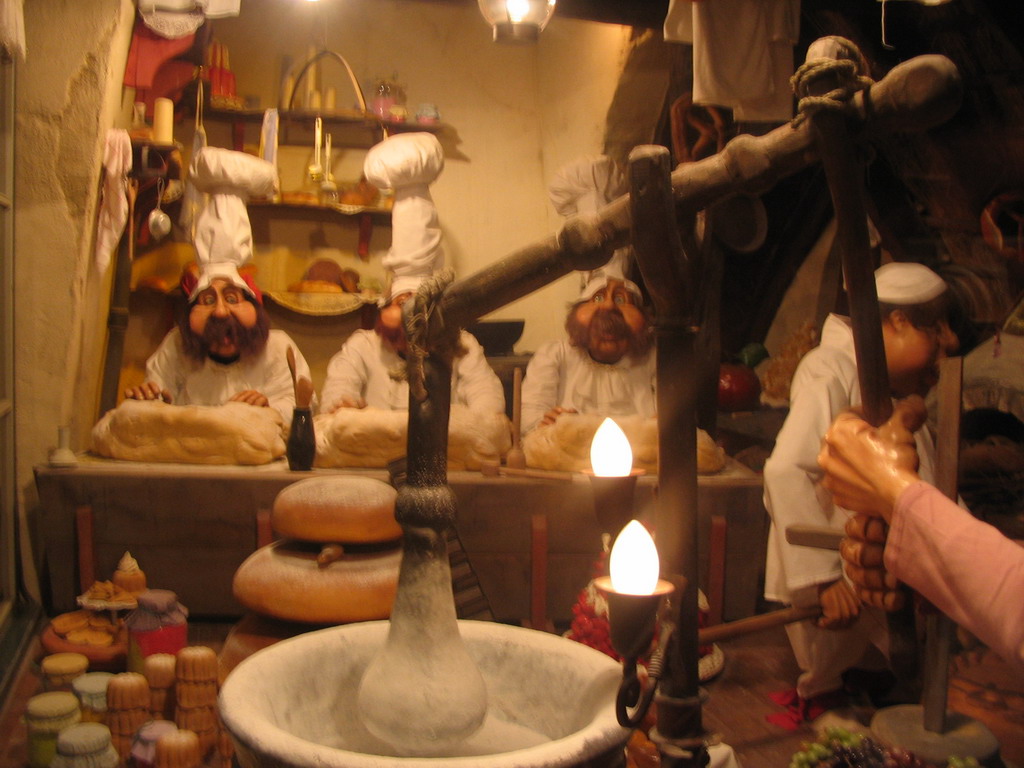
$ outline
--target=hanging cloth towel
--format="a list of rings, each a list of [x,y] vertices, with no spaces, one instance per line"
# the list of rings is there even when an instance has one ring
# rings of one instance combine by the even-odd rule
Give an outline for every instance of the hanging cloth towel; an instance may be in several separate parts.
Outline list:
[[[737,121],[785,122],[793,117],[793,98],[789,80],[793,72],[793,48],[799,33],[799,0],[715,0],[711,2],[694,2],[690,0],[670,0],[664,28],[665,41],[691,43],[693,47],[693,103],[718,105],[731,108]]]
[[[104,170],[104,180],[98,220],[95,253],[95,262],[100,273],[104,273],[110,263],[112,251],[119,241],[127,223],[129,207],[128,192],[128,175],[132,169],[132,153],[131,142],[127,131],[123,129],[111,129],[107,133],[103,164]]]
[[[0,45],[13,57],[25,58],[25,36],[24,23],[23,0],[0,0]]]

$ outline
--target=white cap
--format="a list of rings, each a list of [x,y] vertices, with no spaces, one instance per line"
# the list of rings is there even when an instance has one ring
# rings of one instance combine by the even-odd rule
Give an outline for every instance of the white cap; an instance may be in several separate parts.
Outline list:
[[[874,272],[878,300],[883,303],[899,305],[911,305],[925,303],[941,295],[948,287],[944,280],[932,270],[922,264],[911,262],[891,262],[880,267]]]
[[[269,197],[273,195],[277,181],[276,169],[272,164],[245,153],[213,147],[203,147],[193,158],[189,171],[191,181],[197,190],[207,194],[207,201],[196,217],[193,237],[199,271],[198,282],[190,294],[190,300],[207,288],[216,277],[225,279],[252,295],[252,291],[237,269],[252,257],[252,233],[246,206],[247,200],[252,196]]]
[[[605,267],[591,272],[589,278],[583,287],[578,297],[577,302],[589,301],[597,292],[605,288],[610,280],[617,280],[622,282],[625,289],[635,295],[638,304],[643,302],[642,293],[637,285],[624,277],[625,276],[610,264]]]
[[[569,162],[558,170],[548,187],[549,197],[557,212],[563,216],[596,214],[600,209],[628,191],[627,180],[621,169],[610,156],[585,156]],[[626,246],[615,251],[605,267],[624,275],[630,264],[632,247]],[[580,271],[581,287],[585,287],[598,275],[596,271]]]
[[[393,189],[395,194],[392,212],[392,247],[382,260],[382,265],[393,274],[387,301],[404,292],[417,291],[421,282],[445,266],[442,235],[435,206],[428,187],[444,168],[444,151],[435,135],[424,132],[395,134],[370,149],[364,162],[364,174],[369,182],[382,189]]]

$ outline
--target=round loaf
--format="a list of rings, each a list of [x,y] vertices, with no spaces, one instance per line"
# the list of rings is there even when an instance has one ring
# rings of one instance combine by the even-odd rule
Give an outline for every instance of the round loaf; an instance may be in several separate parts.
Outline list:
[[[258,550],[248,557],[236,571],[233,582],[234,597],[243,605],[258,614],[288,621],[330,624],[382,619],[389,617],[396,591],[401,554],[400,546],[373,553],[346,553],[323,568],[318,565],[315,552],[294,542],[280,540]]]
[[[305,541],[351,543],[373,543],[395,540],[401,536],[401,529],[395,519],[396,490],[383,481],[364,477],[324,476],[304,479],[285,487],[276,497],[271,515],[271,527],[281,536]]]

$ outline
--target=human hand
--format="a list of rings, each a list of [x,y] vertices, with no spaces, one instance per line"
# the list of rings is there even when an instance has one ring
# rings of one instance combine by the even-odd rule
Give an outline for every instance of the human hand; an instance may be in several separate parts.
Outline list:
[[[845,530],[846,536],[840,543],[840,554],[843,560],[844,572],[853,584],[854,593],[865,604],[891,611],[901,608],[905,600],[905,594],[898,589],[898,581],[884,567],[883,556],[888,527],[882,519],[864,514],[857,514],[847,521]]]
[[[361,397],[352,398],[344,397],[331,409],[330,413],[334,413],[344,408],[354,408],[359,409],[366,408],[367,404],[365,399]]]
[[[172,397],[169,391],[165,389],[161,389],[155,382],[147,381],[138,386],[126,388],[124,392],[125,399],[144,400],[162,400],[169,404],[172,402]]]
[[[243,390],[230,397],[228,402],[241,402],[260,407],[265,407],[269,406],[269,401],[267,397],[260,392],[255,390]]]
[[[825,436],[817,461],[826,473],[822,485],[832,493],[836,504],[851,510],[881,516],[888,522],[891,517],[893,504],[904,488],[919,479],[916,473],[918,462],[913,434],[923,423],[926,413],[921,397],[913,396],[897,403],[891,418],[879,428],[873,428],[856,413],[844,412],[838,416]]]
[[[576,409],[557,407],[555,407],[546,412],[538,424],[541,426],[552,424],[557,420],[558,416],[564,413],[577,413]]]
[[[845,629],[852,625],[859,615],[859,603],[856,596],[850,586],[844,580],[840,579],[833,583],[819,586],[819,601],[822,611],[822,616],[817,620],[818,627],[835,630]]]

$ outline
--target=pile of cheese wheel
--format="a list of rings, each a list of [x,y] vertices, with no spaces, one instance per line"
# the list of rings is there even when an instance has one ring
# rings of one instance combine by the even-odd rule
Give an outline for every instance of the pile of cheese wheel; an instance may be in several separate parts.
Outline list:
[[[276,619],[314,624],[337,624],[388,618],[395,597],[401,554],[401,529],[394,518],[396,493],[392,486],[373,478],[331,475],[306,478],[284,488],[275,499],[269,522],[278,539],[250,555],[237,569],[233,582],[234,597],[251,612]]]

